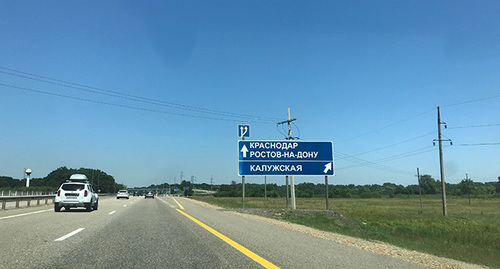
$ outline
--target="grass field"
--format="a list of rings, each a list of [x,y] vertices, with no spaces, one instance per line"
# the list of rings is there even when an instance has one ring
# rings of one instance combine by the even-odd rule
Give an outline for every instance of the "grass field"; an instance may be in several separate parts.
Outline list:
[[[420,212],[420,205],[418,197],[405,197],[407,198],[369,199],[330,199],[330,210],[336,211],[357,223],[356,228],[346,225],[320,211],[316,211],[312,214],[295,214],[290,211],[281,217],[285,220],[319,229],[367,239],[383,241],[401,247],[476,264],[484,265],[495,268],[500,268],[500,199],[472,199],[470,207],[468,199],[448,197],[447,201],[448,217],[442,216],[442,208],[441,199],[435,198],[424,198],[423,203],[423,213]],[[270,208],[283,209],[287,207],[284,198],[256,198],[250,197],[245,199],[245,208]],[[241,198],[235,198],[195,197],[195,199],[228,208],[241,208]],[[321,210],[325,209],[325,199],[315,198],[298,198],[296,204],[298,209],[308,209]]]

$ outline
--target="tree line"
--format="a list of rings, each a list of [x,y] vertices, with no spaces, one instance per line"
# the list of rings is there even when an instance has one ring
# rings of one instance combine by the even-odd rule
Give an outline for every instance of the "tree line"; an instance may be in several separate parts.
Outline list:
[[[329,185],[328,197],[333,198],[390,198],[402,195],[419,195],[419,185],[411,185],[405,186],[392,183],[385,183],[381,185],[376,184],[368,185],[356,185],[352,184],[346,185]],[[465,179],[457,184],[452,184],[446,183],[446,194],[452,196],[490,196],[500,196],[500,176],[497,182],[488,182],[484,183],[471,181],[473,179]],[[286,186],[274,184],[245,184],[245,196],[250,197],[286,197]],[[296,197],[306,198],[319,197],[325,197],[325,184],[301,183],[295,186]],[[428,195],[437,194],[441,194],[441,184],[440,180],[436,180],[429,175],[421,175],[420,187],[422,194]],[[242,197],[242,185],[233,181],[231,184],[217,186],[217,192],[213,196],[220,197]]]
[[[114,193],[121,189],[128,189],[125,185],[116,183],[114,177],[98,169],[83,168],[75,169],[64,167],[60,167],[42,178],[34,178],[30,180],[30,189],[25,187],[26,179],[16,179],[0,175],[0,189],[9,190],[15,190],[54,191],[73,174],[85,174],[96,191],[103,193]],[[328,197],[333,198],[390,198],[402,195],[419,195],[419,185],[411,185],[405,186],[392,183],[385,183],[381,185],[376,184],[368,185],[329,185]],[[178,184],[169,184],[151,185],[147,187],[129,188],[129,190],[140,189],[146,189],[174,193],[187,196],[193,195],[193,189],[213,190],[217,192],[213,196],[220,197],[242,197],[242,184],[232,180],[231,184],[213,185],[204,183],[196,184],[184,180]],[[476,182],[468,178],[457,184],[446,183],[446,195],[457,196],[480,196],[500,196],[500,176],[497,182]],[[286,186],[274,184],[247,184],[245,186],[245,196],[250,197],[286,197]],[[295,185],[296,197],[308,198],[325,196],[325,184],[306,183]],[[422,175],[420,182],[421,193],[426,195],[441,194],[441,182],[428,175]]]
[[[102,171],[97,169],[84,168],[74,169],[65,167],[61,167],[49,173],[46,177],[30,179],[30,187],[26,189],[26,179],[15,179],[11,177],[0,176],[0,189],[9,190],[20,190],[27,191],[25,190],[44,191],[56,191],[62,183],[69,179],[72,174],[82,174],[86,175],[94,190],[103,193],[114,193],[120,189],[126,189],[124,185],[116,183],[114,177]]]
[[[182,180],[182,182],[173,184],[166,183],[160,184],[152,184],[148,186],[138,187],[129,188],[129,191],[145,191],[145,190],[157,192],[161,194],[167,193],[172,194],[176,194],[186,196],[192,196],[194,191],[193,190],[194,185],[190,181]],[[196,184],[197,186],[205,187],[210,189],[210,185],[205,183],[201,184]]]

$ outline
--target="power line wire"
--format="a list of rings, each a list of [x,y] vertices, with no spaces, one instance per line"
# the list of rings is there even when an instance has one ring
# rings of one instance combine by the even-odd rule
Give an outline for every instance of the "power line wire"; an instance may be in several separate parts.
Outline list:
[[[375,162],[369,161],[346,154],[336,151],[335,153],[336,155],[340,155],[340,158],[336,160],[344,160],[356,163],[356,165],[354,165],[343,167],[335,168],[338,170],[351,168],[356,167],[367,166],[381,170],[389,171],[391,172],[408,175],[409,174],[413,174],[413,172],[408,171],[391,167],[383,165],[380,164]]]
[[[397,159],[411,156],[427,152],[433,150],[427,150],[434,147],[432,146],[428,146],[430,147],[426,147],[418,149],[403,153],[401,153],[387,157],[379,159],[372,161],[368,161],[349,155],[348,154],[348,158],[355,158],[359,160],[363,161],[363,163],[379,163]],[[343,159],[345,158],[341,158],[339,159]],[[422,151],[426,150],[425,151],[425,152]]]
[[[124,99],[139,102],[161,106],[165,106],[199,113],[204,113],[213,114],[226,117],[241,118],[251,119],[253,120],[274,122],[279,118],[274,118],[229,112],[209,109],[181,104],[148,98],[142,97],[140,96],[127,94],[116,91],[112,91],[99,88],[52,78],[3,67],[0,66],[0,73],[41,82],[47,83],[60,86],[93,93]]]
[[[391,127],[398,124],[428,113],[434,111],[434,107],[433,109],[428,110],[410,117],[393,123],[387,125],[380,128],[375,129],[365,133],[348,138],[343,140],[337,141],[337,144],[357,138],[362,137],[375,132]],[[492,96],[476,99],[465,101],[447,105],[441,106],[444,107],[449,107],[462,105],[477,102],[493,99],[500,98],[500,95],[495,95],[493,96]]]
[[[396,125],[409,120],[434,111],[434,109],[430,109],[432,110],[428,110],[415,115],[398,121],[379,128],[369,131],[365,133],[348,138],[340,141],[336,142],[337,144],[340,143],[344,142],[357,138],[365,136],[369,134],[374,133],[381,130],[386,129],[388,128]]]
[[[346,166],[335,169],[346,169],[359,167],[366,166],[371,166],[369,167],[385,170],[390,170],[394,172],[395,169],[397,173],[407,174],[412,172],[407,171],[382,165],[379,163],[395,160],[409,157],[433,151],[435,151],[434,146],[429,146],[431,147],[427,147],[403,153],[398,154],[373,161],[369,161],[359,158],[345,154],[337,152],[334,154],[340,154],[340,158],[337,158],[337,160],[344,160],[349,161],[355,163],[355,165]]]
[[[404,153],[398,154],[388,157],[375,160],[374,162],[378,163],[381,162],[385,162],[400,159],[409,157],[425,153],[433,151],[435,151],[434,147],[432,146],[428,146],[430,147],[425,147],[420,149],[414,150]]]
[[[480,128],[487,127],[500,126],[500,122],[499,124],[493,124],[477,125],[463,126],[449,127],[446,129],[455,129],[472,128]]]
[[[428,133],[409,139],[396,143],[385,146],[372,150],[357,154],[353,155],[354,156],[364,155],[365,154],[377,151],[392,147],[398,145],[406,143],[417,139],[420,138],[430,135],[435,133],[435,131],[433,131]]]
[[[276,124],[277,131],[282,135],[285,137],[287,136],[286,132],[285,134],[282,130],[281,131],[279,126],[281,125]]]
[[[65,87],[109,96],[133,101],[185,110],[200,113],[212,114],[227,117],[252,119],[268,123],[277,119],[277,118],[264,117],[214,110],[157,100],[98,88],[51,78],[12,69],[0,67],[0,72],[5,74]],[[10,85],[0,83],[2,86],[66,98],[118,107],[158,113],[208,119],[230,121],[239,121],[236,119],[226,119],[214,117],[201,116],[179,113],[162,111],[99,101],[43,91],[31,89]],[[378,164],[378,163],[412,156],[425,153],[433,150],[428,150],[425,148],[416,150],[391,156],[373,161],[368,161],[345,154],[340,153],[340,160],[344,159],[358,164],[346,167],[336,168],[339,169],[345,169],[353,167],[366,166],[407,174],[409,172],[398,169]],[[357,138],[388,128],[417,117],[428,113],[435,110],[432,109],[407,118],[350,138],[342,140],[336,143],[348,141]],[[500,95],[498,95],[442,106],[449,107],[472,103],[492,99],[499,98]],[[411,141],[430,134],[429,133],[420,136],[376,149],[355,155],[356,156],[380,150]],[[448,129],[471,128],[499,126],[500,124],[490,124],[488,125],[465,126],[451,127]],[[476,146],[499,145],[500,143],[478,143],[474,144],[458,144],[455,146]],[[17,72],[18,74],[6,72],[1,70],[6,70],[12,72]],[[283,135],[286,131],[281,132],[277,126],[278,132]],[[294,124],[299,132],[301,130]]]
[[[296,130],[297,128],[298,134],[297,139],[300,139],[301,135],[301,133],[299,127],[294,123],[296,122],[292,122],[293,126],[295,126]]]
[[[0,86],[31,92],[48,95],[60,97],[70,99],[100,104],[117,107],[144,111],[157,113],[174,115],[195,118],[200,118],[214,120],[218,120],[232,122],[238,122],[241,120],[235,119],[226,119],[222,118],[210,117],[198,115],[185,114],[173,112],[163,111],[152,109],[138,107],[118,104],[107,102],[72,96],[50,92],[22,87],[0,83]],[[262,123],[269,123],[267,122],[259,122]]]
[[[449,107],[461,105],[477,102],[493,99],[500,98],[500,95],[495,95],[493,96],[492,96],[476,99],[460,102],[452,104],[441,106],[444,107]]]
[[[487,146],[500,145],[500,142],[497,142],[493,143],[479,143],[463,144],[455,144],[452,146]]]

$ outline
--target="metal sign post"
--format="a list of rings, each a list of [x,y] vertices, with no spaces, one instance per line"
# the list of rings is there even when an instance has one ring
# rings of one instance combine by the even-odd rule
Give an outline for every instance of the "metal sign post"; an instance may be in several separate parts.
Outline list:
[[[249,125],[241,124],[242,125],[238,125],[238,136],[242,138],[242,141],[246,140],[245,139],[245,137],[249,137],[250,135],[250,127]],[[245,175],[242,175],[242,209],[245,209]]]
[[[326,210],[329,210],[329,202],[328,191],[329,193],[328,188],[328,176],[325,176],[325,189],[326,205]]]
[[[242,175],[242,209],[245,209],[245,175]],[[245,137],[246,136],[242,136],[242,141],[244,141]]]

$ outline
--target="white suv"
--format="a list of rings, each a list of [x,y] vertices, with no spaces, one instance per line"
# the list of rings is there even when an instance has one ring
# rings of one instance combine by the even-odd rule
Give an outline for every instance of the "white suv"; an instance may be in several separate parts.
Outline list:
[[[58,213],[63,206],[67,212],[71,207],[85,207],[88,212],[98,209],[98,197],[97,193],[95,193],[86,176],[81,174],[73,174],[67,182],[62,184],[56,194],[54,201],[54,211]]]

